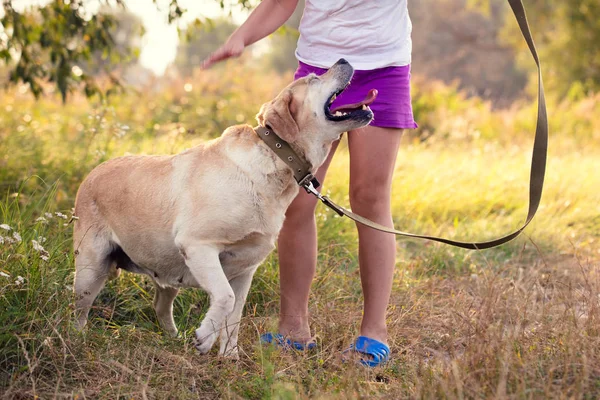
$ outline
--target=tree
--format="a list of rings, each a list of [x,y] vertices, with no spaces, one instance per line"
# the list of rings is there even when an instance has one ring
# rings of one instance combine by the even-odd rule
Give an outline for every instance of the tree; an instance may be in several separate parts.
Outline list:
[[[114,21],[113,25],[108,32],[113,41],[113,46],[110,52],[111,57],[105,52],[97,51],[91,55],[89,62],[82,63],[81,66],[84,73],[93,76],[109,73],[118,68],[122,69],[136,64],[139,58],[139,50],[144,29],[141,19],[136,15],[125,9],[104,7],[100,9],[99,14],[110,17]]]
[[[220,19],[207,20],[206,23],[198,24],[190,24],[186,30],[185,35],[187,39],[185,42],[180,42],[174,64],[183,75],[190,75],[194,68],[198,67],[203,60],[224,43],[237,27],[237,26],[227,19],[222,18]]]
[[[189,75],[195,67],[199,65],[202,60],[224,43],[237,26],[226,19],[206,20],[203,24],[193,23],[186,29],[185,34],[187,41],[179,44],[175,65],[182,74]],[[260,59],[261,66],[268,66],[281,73],[296,69],[298,64],[294,54],[299,34],[298,29],[304,6],[304,0],[299,0],[295,11],[282,28],[269,38],[270,44],[269,49]]]
[[[542,62],[544,76],[547,87],[555,91],[559,96],[563,96],[570,92],[573,96],[586,95],[600,91],[600,2],[596,0],[528,0],[525,5],[527,13]],[[523,60],[527,59],[527,65],[531,65],[523,40],[511,14],[505,24],[503,35],[504,41],[514,47],[520,49],[523,56]]]
[[[100,92],[92,76],[75,67],[86,62],[90,62],[95,54],[100,53],[107,59],[111,58],[116,51],[116,42],[111,32],[115,25],[115,15],[90,12],[87,0],[50,0],[46,5],[33,7],[20,11],[13,6],[13,0],[3,0],[0,16],[0,62],[9,67],[9,83],[21,82],[28,84],[33,94],[37,97],[43,92],[43,82],[51,82],[55,84],[65,101],[69,91],[83,85],[86,94],[90,96]],[[170,23],[179,19],[185,11],[179,5],[177,0],[169,0],[168,19]],[[223,9],[238,4],[249,9],[251,5],[250,0],[233,0],[225,4],[225,0],[217,0]],[[125,0],[98,0],[102,6],[125,9]],[[123,56],[130,56],[133,49],[128,49]],[[158,0],[147,0],[149,4],[157,4]]]
[[[413,53],[412,70],[417,74],[449,83],[457,80],[461,89],[483,98],[492,99],[496,105],[510,104],[521,93],[528,77],[516,66],[515,49],[501,42],[499,35],[505,22],[504,14],[510,11],[503,2],[493,2],[487,10],[480,9],[476,10],[468,6],[468,0],[421,0],[409,2],[409,9],[413,25]]]
[[[596,0],[525,0],[524,5],[541,61],[546,87],[560,97],[569,94],[573,97],[589,95],[600,91],[600,17],[600,2]],[[499,38],[504,44],[518,50],[518,58],[522,68],[533,71],[534,67],[530,56],[512,13],[509,11],[504,13],[505,19]],[[493,2],[489,0],[469,0],[471,7],[484,14],[488,14]],[[502,5],[508,10],[507,3]]]

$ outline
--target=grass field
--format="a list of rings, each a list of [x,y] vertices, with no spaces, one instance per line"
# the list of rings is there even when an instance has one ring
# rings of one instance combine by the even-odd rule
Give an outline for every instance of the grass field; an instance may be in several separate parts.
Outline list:
[[[540,212],[521,237],[498,248],[475,253],[429,242],[399,239],[397,267],[388,320],[392,362],[373,371],[340,360],[340,354],[357,334],[362,306],[354,224],[319,205],[318,212],[320,243],[318,271],[311,296],[311,323],[319,348],[311,353],[282,352],[257,344],[260,333],[276,328],[279,296],[276,253],[271,255],[257,271],[244,313],[240,336],[241,360],[236,363],[196,352],[190,340],[207,308],[208,298],[198,290],[184,290],[176,300],[174,316],[182,337],[173,340],[161,331],[152,308],[153,289],[150,280],[127,273],[108,283],[94,304],[88,328],[81,334],[73,329],[73,259],[69,221],[78,184],[93,167],[104,160],[128,153],[173,153],[219,134],[225,126],[252,121],[261,101],[268,101],[289,79],[233,70],[218,79],[213,75],[197,76],[187,88],[179,81],[162,90],[117,95],[108,106],[75,98],[64,106],[50,96],[37,102],[18,90],[0,94],[0,395],[4,398],[149,398],[276,398],[573,398],[592,399],[600,397],[600,201],[598,163],[600,156],[600,97],[573,103],[551,103],[552,135],[546,184]],[[500,236],[518,227],[525,218],[534,108],[529,103],[494,112],[478,99],[464,99],[451,88],[433,85],[416,90],[415,111],[423,129],[404,137],[395,174],[393,210],[397,229],[465,240],[484,240]],[[344,145],[335,159],[323,191],[347,207],[348,158]]]

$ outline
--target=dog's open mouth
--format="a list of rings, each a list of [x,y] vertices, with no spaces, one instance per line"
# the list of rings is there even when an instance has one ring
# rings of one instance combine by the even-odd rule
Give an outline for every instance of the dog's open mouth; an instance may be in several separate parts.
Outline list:
[[[325,105],[325,115],[328,120],[335,121],[343,121],[351,119],[357,120],[370,119],[374,116],[369,106],[377,98],[377,90],[371,89],[366,96],[365,99],[357,103],[349,104],[337,107],[333,110],[330,108],[337,96],[343,92],[345,88],[344,88],[339,91],[332,94],[329,98]]]

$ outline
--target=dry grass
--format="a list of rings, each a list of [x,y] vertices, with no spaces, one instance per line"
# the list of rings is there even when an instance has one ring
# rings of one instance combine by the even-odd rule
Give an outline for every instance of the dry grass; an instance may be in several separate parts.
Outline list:
[[[242,359],[235,363],[217,358],[215,354],[199,356],[188,339],[195,322],[191,320],[182,338],[175,340],[164,338],[155,322],[148,326],[130,322],[118,299],[98,301],[95,308],[92,327],[82,336],[70,327],[68,310],[56,310],[53,315],[37,315],[17,336],[18,353],[2,363],[5,373],[8,360],[22,366],[19,373],[11,371],[4,398],[55,397],[103,398],[320,398],[372,397],[401,398],[597,398],[600,394],[600,367],[599,310],[600,280],[596,260],[567,257],[524,264],[512,261],[499,268],[491,266],[478,274],[422,277],[424,267],[408,262],[399,270],[389,313],[390,343],[394,356],[390,364],[373,371],[340,362],[340,353],[353,338],[360,315],[357,272],[345,271],[339,260],[321,268],[311,304],[313,327],[319,338],[318,350],[308,354],[282,352],[257,345],[259,333],[275,326],[274,297],[266,304],[255,303],[265,293],[254,288],[244,318],[241,339]],[[121,289],[132,282],[119,282],[116,289],[119,296]],[[151,313],[146,304],[139,313]],[[181,319],[181,303],[176,314]]]
[[[276,329],[279,297],[276,253],[269,257],[256,274],[246,308],[240,337],[241,361],[231,363],[212,354],[200,357],[189,340],[207,308],[208,298],[198,291],[184,290],[175,302],[175,319],[182,336],[175,340],[162,335],[152,308],[153,285],[143,277],[127,274],[108,284],[95,302],[89,326],[83,334],[72,329],[72,278],[71,226],[55,212],[69,216],[75,191],[84,174],[104,159],[125,153],[172,153],[206,138],[208,132],[250,114],[258,106],[248,101],[267,97],[282,81],[271,83],[264,77],[241,78],[234,72],[218,87],[209,75],[198,80],[191,94],[172,92],[119,96],[111,109],[78,102],[61,109],[50,99],[37,103],[16,94],[0,98],[0,184],[4,193],[0,205],[0,222],[12,230],[0,229],[0,345],[0,397],[5,398],[142,398],[282,398],[600,398],[600,253],[597,247],[599,236],[600,175],[592,173],[599,157],[594,120],[577,121],[578,133],[571,139],[565,131],[553,137],[542,209],[523,237],[494,250],[471,252],[425,242],[398,240],[398,265],[389,313],[389,340],[394,358],[384,367],[373,370],[340,361],[340,354],[355,337],[362,312],[354,225],[322,207],[317,210],[320,235],[319,267],[311,298],[311,323],[318,340],[318,350],[308,353],[284,352],[257,344],[260,333]],[[517,128],[506,137],[493,138],[490,132],[526,119],[521,109],[494,115],[480,102],[462,100],[444,88],[439,103],[426,105],[420,96],[419,107],[432,130],[439,115],[457,115],[438,129],[471,131],[466,137],[443,136],[421,144],[407,137],[400,154],[394,189],[394,214],[397,228],[469,240],[497,237],[516,227],[525,214],[530,143],[516,134],[527,134]],[[343,145],[331,168],[326,191],[342,204],[347,204],[347,156]],[[253,79],[266,83],[255,94],[238,89]],[[582,105],[563,105],[563,110],[597,107],[600,102],[591,98]],[[443,109],[446,98],[451,98],[451,107]],[[193,133],[181,129],[193,123]]]

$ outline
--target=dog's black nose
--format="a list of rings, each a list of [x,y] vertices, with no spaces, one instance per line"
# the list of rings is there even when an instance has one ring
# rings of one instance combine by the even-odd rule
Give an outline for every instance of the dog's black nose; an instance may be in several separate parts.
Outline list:
[[[336,63],[337,64],[341,64],[339,65],[345,64],[349,64],[348,61],[343,58],[339,59]]]

